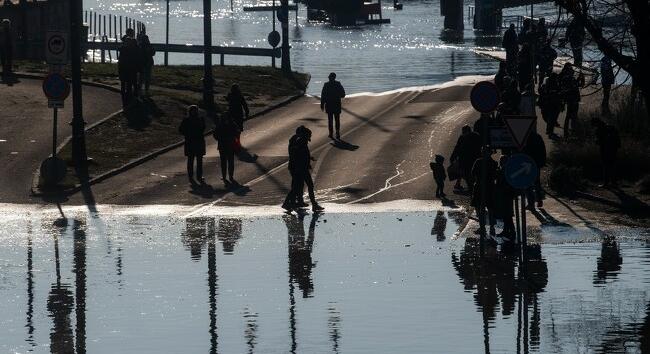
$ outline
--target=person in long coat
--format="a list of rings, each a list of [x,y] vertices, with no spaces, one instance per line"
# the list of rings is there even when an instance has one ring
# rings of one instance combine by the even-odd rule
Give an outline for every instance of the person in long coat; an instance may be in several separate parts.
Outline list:
[[[126,34],[122,39],[122,45],[119,50],[118,69],[119,77],[121,84],[121,90],[123,107],[127,107],[131,103],[134,96],[138,96],[138,74],[141,69],[142,57],[136,41],[134,37],[134,30],[131,28],[127,29]]]
[[[336,73],[330,73],[328,79],[330,80],[324,84],[321,94],[321,109],[327,113],[328,117],[329,138],[333,140],[334,127],[336,131],[336,139],[340,139],[340,115],[342,111],[342,103],[341,99],[346,96],[345,90],[340,82],[336,80]]]
[[[237,126],[240,132],[244,130],[244,118],[248,118],[250,113],[247,103],[244,97],[238,84],[232,84],[230,93],[226,96],[226,100],[228,103],[228,113],[231,119]]]
[[[239,127],[232,119],[229,115],[225,115],[218,121],[214,132],[214,136],[218,144],[218,149],[220,156],[220,160],[222,179],[226,186],[237,183],[234,179],[234,159],[236,147],[236,141],[240,133]],[[225,178],[228,174],[229,179]]]
[[[312,204],[312,211],[317,212],[324,210],[316,201],[313,181],[310,171],[312,158],[309,149],[308,144],[311,139],[311,131],[303,126],[296,128],[296,134],[290,139],[289,146],[289,164],[288,168],[292,178],[291,189],[281,207],[288,211],[304,205],[302,199],[304,184],[307,184],[310,200]]]
[[[195,104],[188,108],[188,113],[181,123],[179,131],[185,138],[184,149],[184,153],[187,158],[187,173],[189,180],[192,185],[196,184],[194,177],[194,163],[196,160],[196,175],[198,182],[202,184],[205,183],[203,177],[203,170],[202,159],[206,152],[204,135],[205,125],[204,121],[199,115],[198,108]]]
[[[474,182],[471,171],[475,161],[481,154],[481,146],[482,144],[480,135],[472,130],[470,126],[467,125],[462,128],[462,133],[457,142],[450,158],[451,163],[458,163],[461,171],[462,177],[466,181],[469,191],[473,188]],[[459,178],[454,188],[457,192],[463,189]]]

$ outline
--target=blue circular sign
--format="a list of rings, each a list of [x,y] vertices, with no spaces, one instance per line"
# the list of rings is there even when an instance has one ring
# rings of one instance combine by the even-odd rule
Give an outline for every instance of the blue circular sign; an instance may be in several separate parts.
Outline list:
[[[504,171],[506,181],[515,189],[526,189],[532,186],[535,182],[539,174],[539,170],[534,160],[530,156],[520,153],[519,154],[515,154],[509,157],[506,163]]]
[[[61,74],[55,73],[50,73],[44,80],[42,85],[43,91],[47,98],[53,100],[65,100],[68,96],[70,92],[70,88],[69,84],[65,78]]]
[[[478,111],[482,113],[489,113],[494,111],[497,107],[500,102],[500,97],[499,92],[497,86],[493,83],[489,81],[481,81],[474,85],[471,91],[470,96],[470,100],[473,107]]]

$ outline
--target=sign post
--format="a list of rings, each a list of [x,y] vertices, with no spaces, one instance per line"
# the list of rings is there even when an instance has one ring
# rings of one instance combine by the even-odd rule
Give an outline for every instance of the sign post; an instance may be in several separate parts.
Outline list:
[[[58,109],[64,107],[64,102],[70,93],[70,86],[65,78],[60,73],[52,72],[44,80],[42,85],[43,91],[48,100],[48,107],[53,109],[53,135],[52,156],[46,159],[41,165],[41,174],[47,186],[51,186],[55,185],[65,178],[67,168],[65,162],[57,157],[57,143]]]
[[[68,33],[61,31],[46,31],[46,62],[51,65],[63,65],[67,64],[69,60],[69,56]]]

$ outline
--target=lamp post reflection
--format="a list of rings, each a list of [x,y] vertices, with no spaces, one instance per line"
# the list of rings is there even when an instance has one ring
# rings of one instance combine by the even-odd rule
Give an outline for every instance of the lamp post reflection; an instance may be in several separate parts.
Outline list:
[[[32,228],[31,221],[28,225],[27,234],[28,237],[27,242],[27,301],[26,322],[26,326],[28,334],[26,341],[33,347],[37,346],[34,341],[34,326],[33,321],[34,305],[33,307],[34,299],[34,291],[33,268],[33,263]]]
[[[73,224],[74,256],[73,260],[75,277],[75,297],[76,305],[75,309],[76,321],[76,354],[82,354],[86,353],[86,227],[85,223],[75,220]]]
[[[51,353],[74,353],[74,339],[70,315],[74,306],[74,298],[69,285],[61,283],[60,257],[58,235],[54,234],[54,241],[55,263],[56,282],[51,286],[47,302],[47,308],[53,321],[53,326],[50,333],[50,349]],[[66,234],[67,228],[61,228],[61,234]]]

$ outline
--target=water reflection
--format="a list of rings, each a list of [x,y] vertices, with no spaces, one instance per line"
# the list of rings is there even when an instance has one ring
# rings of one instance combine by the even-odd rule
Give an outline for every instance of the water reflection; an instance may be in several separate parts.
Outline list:
[[[185,229],[181,234],[181,240],[186,249],[190,251],[190,256],[192,260],[197,261],[201,259],[202,252],[211,236],[214,237],[215,223],[215,219],[208,217],[192,217],[185,220],[186,225]]]
[[[523,353],[528,353],[531,348],[535,350],[539,348],[540,340],[540,323],[541,319],[538,301],[538,294],[544,290],[548,282],[548,267],[541,253],[541,247],[537,245],[529,245],[526,249],[526,265],[518,264],[517,253],[505,248],[499,251],[495,247],[487,246],[482,257],[478,238],[467,238],[463,247],[458,257],[454,251],[451,257],[453,267],[454,267],[466,292],[472,292],[474,296],[474,303],[482,314],[483,324],[484,348],[486,353],[490,353],[490,342],[489,331],[491,324],[495,323],[497,311],[500,306],[502,316],[506,318],[512,315],[517,303],[518,307],[517,353],[521,350],[520,342],[523,338]],[[532,317],[528,318],[532,304]]]
[[[341,337],[341,315],[340,311],[336,308],[337,303],[330,303],[328,310],[329,315],[328,320],[328,326],[330,338],[332,345],[332,352],[338,354],[340,345],[339,344]]]
[[[610,279],[615,280],[620,271],[623,260],[620,254],[620,250],[617,242],[614,237],[605,237],[602,242],[601,254],[597,261],[597,269],[594,275],[593,283],[596,285],[605,284],[609,278]]]
[[[234,252],[234,248],[238,240],[242,238],[242,220],[237,218],[223,218],[219,220],[219,227],[217,232],[217,236],[222,245],[223,250],[224,254],[228,255],[232,255]]]
[[[258,323],[257,325],[258,314],[255,312],[251,312],[250,308],[246,308],[243,315],[245,322],[245,330],[244,335],[246,342],[249,354],[254,353],[257,342],[257,335]]]
[[[210,354],[217,354],[218,337],[217,328],[217,297],[218,287],[217,283],[218,279],[216,263],[216,244],[214,224],[214,218],[203,218],[202,220],[206,226],[203,230],[205,230],[205,235],[208,242],[208,279],[209,297],[208,301],[209,305],[209,314]]]
[[[27,235],[28,233],[27,252],[27,302],[26,321],[26,325],[28,332],[28,336],[26,340],[30,345],[35,348],[36,344],[34,341],[34,330],[35,330],[33,322],[34,304],[34,291],[33,268],[33,264],[32,227],[31,222],[28,224]]]
[[[289,261],[289,270],[290,282],[297,284],[302,291],[303,298],[311,297],[313,292],[312,269],[315,265],[312,259],[312,251],[314,240],[315,227],[320,214],[313,214],[310,222],[308,235],[306,238],[304,227],[304,214],[295,215],[294,214],[282,216],[287,228],[288,237]]]
[[[73,261],[73,271],[75,274],[75,297],[76,305],[75,309],[76,323],[76,354],[82,354],[86,352],[86,227],[85,223],[78,220],[74,220],[73,225],[74,254]]]
[[[445,233],[447,225],[447,219],[443,211],[438,211],[435,217],[433,226],[431,230],[431,236],[435,235],[438,242],[443,242],[446,238]]]

